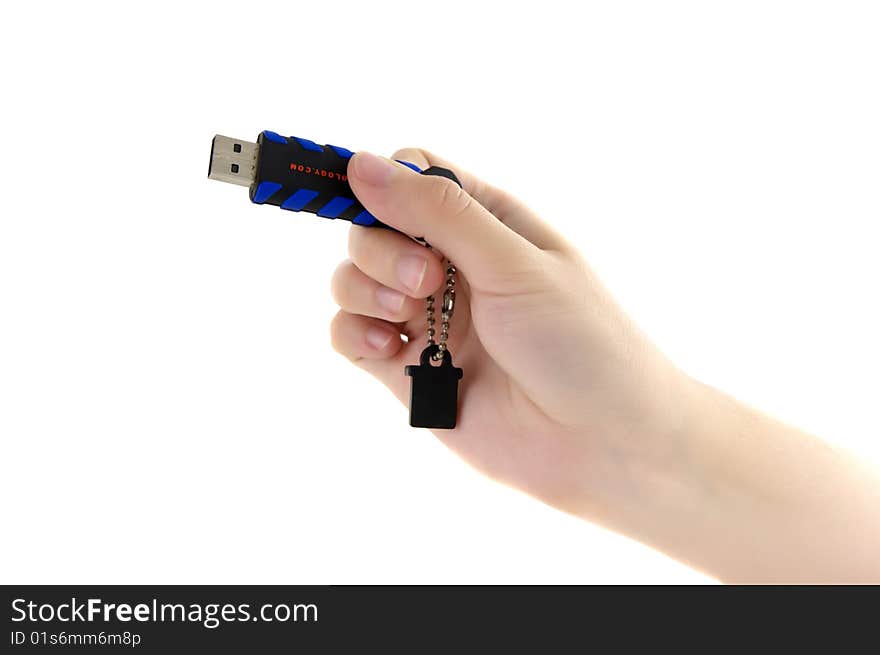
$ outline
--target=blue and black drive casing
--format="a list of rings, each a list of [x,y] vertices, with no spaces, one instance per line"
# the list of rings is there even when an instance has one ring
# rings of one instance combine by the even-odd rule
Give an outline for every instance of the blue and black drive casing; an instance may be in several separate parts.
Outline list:
[[[349,160],[354,153],[346,148],[332,145],[320,145],[307,139],[296,137],[284,137],[272,131],[263,131],[258,138],[259,151],[254,182],[250,188],[250,198],[254,203],[275,205],[287,210],[311,212],[326,218],[350,221],[359,225],[385,227],[358,202],[348,182],[347,167]],[[432,167],[423,171],[413,164],[406,162],[399,162],[418,172],[446,177],[460,184],[455,175],[447,169]]]

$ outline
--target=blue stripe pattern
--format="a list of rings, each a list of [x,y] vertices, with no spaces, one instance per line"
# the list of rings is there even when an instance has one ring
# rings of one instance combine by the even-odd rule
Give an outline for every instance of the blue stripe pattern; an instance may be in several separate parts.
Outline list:
[[[373,224],[377,221],[376,217],[371,214],[366,210],[364,210],[355,217],[352,222],[355,224],[365,226],[369,226]]]
[[[354,203],[353,199],[341,196],[336,196],[316,212],[318,216],[334,219],[336,218]]]
[[[312,141],[304,138],[293,137],[304,149],[317,152],[323,152],[323,148],[319,145]]]
[[[281,144],[287,144],[287,139],[284,137],[274,132],[266,130],[263,133],[264,138],[270,141],[275,142]]]
[[[413,170],[418,173],[421,173],[421,169],[416,165],[412,163],[402,160],[396,160],[397,162],[402,164]]]
[[[344,159],[349,159],[354,153],[346,148],[327,144],[329,147],[335,151],[337,155]]]
[[[255,191],[253,198],[253,202],[259,204],[263,204],[283,186],[279,183],[263,181],[259,184]]]
[[[319,195],[317,191],[306,189],[299,189],[290,196],[281,204],[281,208],[284,209],[294,211],[300,211]]]

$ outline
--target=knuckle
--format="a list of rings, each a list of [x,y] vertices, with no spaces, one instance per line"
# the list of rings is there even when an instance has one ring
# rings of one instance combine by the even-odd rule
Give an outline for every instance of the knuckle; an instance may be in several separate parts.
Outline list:
[[[468,211],[473,201],[472,197],[453,181],[441,176],[425,176],[428,184],[427,195],[430,201],[443,215],[456,216]]]
[[[337,267],[331,277],[330,288],[331,296],[338,306],[342,306],[344,299],[343,291],[347,288],[346,280],[353,265],[350,260],[343,260]]]
[[[344,320],[345,316],[344,312],[340,311],[332,318],[330,325],[330,338],[331,346],[336,352],[344,354],[343,349],[343,339],[342,341],[343,328],[342,324]]]
[[[354,226],[349,232],[348,247],[348,253],[352,265],[362,270],[373,268],[386,251],[387,246],[384,242],[383,237],[387,236],[385,230],[379,230],[369,227]]]
[[[361,250],[361,245],[365,236],[365,229],[360,226],[353,225],[349,230],[348,237],[348,252],[351,259],[356,259],[356,253]]]

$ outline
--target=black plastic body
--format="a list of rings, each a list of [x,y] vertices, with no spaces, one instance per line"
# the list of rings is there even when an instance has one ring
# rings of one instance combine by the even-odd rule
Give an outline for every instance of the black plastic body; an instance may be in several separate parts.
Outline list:
[[[405,374],[411,377],[410,408],[410,426],[436,429],[451,429],[456,428],[459,382],[463,374],[462,369],[453,366],[451,353],[445,350],[440,365],[432,365],[431,358],[440,351],[436,344],[423,349],[419,365],[406,365]]]

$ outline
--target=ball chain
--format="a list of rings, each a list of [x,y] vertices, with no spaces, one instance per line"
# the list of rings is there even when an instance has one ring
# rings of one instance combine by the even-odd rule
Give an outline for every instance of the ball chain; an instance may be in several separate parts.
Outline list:
[[[442,299],[439,344],[435,339],[436,331],[435,326],[436,322],[435,313],[435,295],[428,296],[426,300],[427,326],[427,342],[428,346],[437,345],[437,352],[432,356],[435,361],[442,360],[447,347],[450,320],[454,311],[455,297],[455,277],[456,269],[452,262],[447,262],[446,275],[446,284]]]

